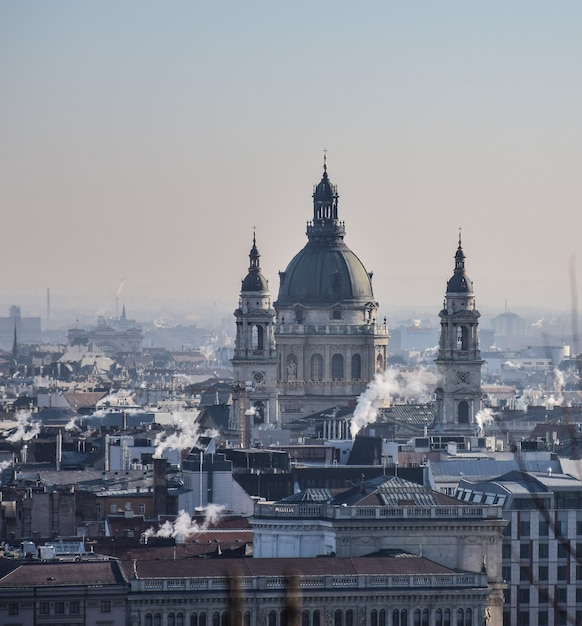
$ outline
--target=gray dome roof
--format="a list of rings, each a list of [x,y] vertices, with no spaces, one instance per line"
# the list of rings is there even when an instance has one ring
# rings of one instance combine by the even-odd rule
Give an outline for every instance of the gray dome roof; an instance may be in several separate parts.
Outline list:
[[[345,233],[344,223],[338,220],[338,201],[339,197],[336,186],[329,180],[326,160],[324,160],[324,171],[320,183],[313,187],[313,220],[307,224],[308,243],[291,261],[284,272],[280,272],[280,288],[276,306],[291,306],[295,304],[302,304],[308,306],[324,306],[336,303],[355,304],[363,304],[374,301],[371,281],[372,275],[368,273],[360,260],[348,247],[343,240]]]
[[[256,239],[253,234],[253,245],[249,254],[249,259],[250,261],[248,273],[242,281],[241,292],[255,292],[268,291],[268,281],[261,272],[260,263],[260,255],[256,243]]]
[[[473,283],[466,273],[464,264],[465,260],[465,256],[462,249],[460,235],[459,238],[458,248],[455,255],[455,268],[454,273],[447,283],[447,293],[464,293],[473,294]]]
[[[284,272],[280,272],[280,286],[277,305],[286,306],[298,303],[310,306],[321,304],[345,303],[350,304],[374,301],[371,278],[360,260],[343,241],[337,241],[334,246],[321,245],[317,242],[310,241],[291,261]]]

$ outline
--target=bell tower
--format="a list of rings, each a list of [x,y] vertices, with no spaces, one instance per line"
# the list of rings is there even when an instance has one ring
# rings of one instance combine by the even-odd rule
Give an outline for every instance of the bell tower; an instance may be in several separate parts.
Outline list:
[[[446,430],[474,431],[476,427],[475,417],[482,407],[481,374],[482,360],[480,354],[478,334],[478,322],[480,314],[475,307],[475,297],[472,283],[465,270],[465,258],[459,233],[458,247],[454,258],[455,262],[454,273],[448,282],[443,308],[439,313],[441,328],[438,357],[436,361],[439,373],[439,384],[436,390],[436,423]]]
[[[275,346],[275,310],[272,308],[268,282],[262,273],[260,265],[260,256],[256,243],[256,237],[253,233],[253,243],[249,256],[250,261],[247,275],[242,281],[238,307],[234,312],[236,320],[236,337],[232,361],[235,384],[235,391],[231,416],[232,427],[247,431],[247,427],[240,424],[245,415],[250,418],[248,426],[274,425],[278,423],[277,391],[277,360]]]

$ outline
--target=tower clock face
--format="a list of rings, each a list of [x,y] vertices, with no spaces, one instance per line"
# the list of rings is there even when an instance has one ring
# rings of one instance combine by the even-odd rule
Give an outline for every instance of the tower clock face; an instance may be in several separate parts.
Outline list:
[[[258,384],[262,384],[264,381],[264,373],[262,372],[254,372],[253,377],[254,382]]]
[[[459,383],[467,384],[470,380],[470,376],[469,372],[463,371],[465,372],[459,372],[457,378],[457,379]]]

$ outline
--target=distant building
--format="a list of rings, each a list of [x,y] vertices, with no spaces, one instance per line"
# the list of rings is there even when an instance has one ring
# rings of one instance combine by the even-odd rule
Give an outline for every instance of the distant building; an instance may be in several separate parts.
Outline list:
[[[10,307],[8,317],[0,317],[0,348],[4,350],[12,350],[16,338],[17,344],[41,344],[41,317],[22,317],[20,306],[13,305]]]

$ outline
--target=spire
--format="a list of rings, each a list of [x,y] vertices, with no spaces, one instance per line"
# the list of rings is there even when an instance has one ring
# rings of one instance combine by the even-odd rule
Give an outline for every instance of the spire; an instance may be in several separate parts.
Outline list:
[[[17,363],[18,359],[18,351],[17,330],[16,325],[15,323],[14,328],[13,344],[12,351],[12,356],[14,363]]]
[[[313,219],[311,223],[308,223],[307,234],[310,241],[324,241],[327,243],[334,240],[342,240],[345,234],[345,228],[343,222],[339,222],[338,217],[338,202],[339,196],[337,190],[337,186],[331,183],[328,176],[327,151],[324,149],[323,173],[321,181],[314,186],[313,199]]]
[[[260,255],[256,243],[256,235],[255,228],[253,228],[253,244],[249,254],[249,266],[247,275],[242,282],[242,291],[268,291],[268,284],[265,278],[262,274],[260,264]]]
[[[465,255],[462,248],[461,228],[459,228],[458,246],[454,258],[455,262],[454,273],[453,275],[447,284],[447,293],[473,293],[473,285],[466,273],[465,266]]]
[[[464,262],[465,258],[462,248],[461,232],[462,230],[460,226],[459,228],[458,247],[455,256],[455,273],[464,272],[465,270]]]

